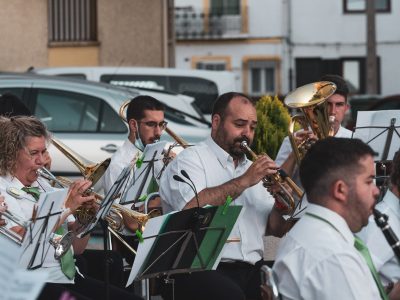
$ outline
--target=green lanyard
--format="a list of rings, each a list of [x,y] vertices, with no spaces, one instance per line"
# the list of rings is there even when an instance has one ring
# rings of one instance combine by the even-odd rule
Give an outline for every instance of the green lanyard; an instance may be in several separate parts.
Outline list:
[[[358,237],[354,237],[355,239],[354,247],[359,251],[364,258],[373,277],[378,288],[380,295],[383,300],[387,300],[389,299],[386,293],[382,284],[378,273],[375,268],[373,263],[369,252],[367,247]],[[320,220],[327,223],[328,224],[338,232],[340,233],[336,227],[331,223],[327,220],[321,217],[311,213],[307,212],[306,215],[308,215],[312,217]]]

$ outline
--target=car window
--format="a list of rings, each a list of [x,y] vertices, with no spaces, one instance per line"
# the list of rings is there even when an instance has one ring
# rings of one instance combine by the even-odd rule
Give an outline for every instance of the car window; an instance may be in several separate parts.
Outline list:
[[[213,103],[218,96],[218,88],[216,84],[212,81],[205,79],[193,77],[171,76],[169,78],[169,90],[173,91],[177,93],[187,95],[196,98],[194,102],[200,109],[203,113],[207,114],[211,114],[212,110]]]
[[[126,127],[112,108],[101,99],[87,95],[73,92],[47,89],[38,89],[37,94],[35,111],[35,115],[42,120],[50,131],[57,132],[126,132]],[[104,109],[101,108],[104,104]]]
[[[7,93],[10,93],[16,96],[28,107],[28,104],[25,98],[23,97],[25,89],[23,88],[19,88],[15,87],[17,88],[0,88],[0,95]]]
[[[109,83],[114,85],[118,85],[130,87],[143,88],[161,90],[169,90],[166,76],[148,75],[140,75],[118,74],[105,74],[100,77],[100,81],[103,82]]]

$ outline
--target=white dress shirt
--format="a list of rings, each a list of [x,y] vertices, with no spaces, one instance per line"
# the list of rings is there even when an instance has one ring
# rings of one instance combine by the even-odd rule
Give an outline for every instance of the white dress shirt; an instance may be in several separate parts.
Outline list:
[[[369,223],[358,235],[366,244],[370,252],[372,259],[377,270],[381,276],[382,282],[385,286],[390,282],[396,282],[400,280],[400,263],[383,234],[382,231],[376,224],[373,216],[370,216]],[[381,202],[377,204],[376,209],[385,214],[389,217],[388,222],[395,235],[399,238],[400,236],[400,199],[389,190],[388,190]]]
[[[17,215],[26,221],[31,220],[33,209],[37,202],[32,195],[22,192],[22,196],[20,199],[16,199],[7,192],[8,187],[12,187],[21,190],[24,186],[18,179],[10,175],[0,176],[0,184],[1,194],[5,196],[5,201],[8,206],[8,210],[13,214]],[[55,248],[48,244],[48,250],[44,259],[42,267],[38,269],[48,271],[48,277],[47,282],[56,283],[74,283],[74,281],[67,278],[62,271],[60,261],[54,258]],[[40,178],[32,184],[32,187],[38,187],[41,192],[52,191],[54,188],[49,185],[47,181]],[[68,222],[74,219],[68,218]],[[30,270],[33,272],[36,270]]]
[[[132,160],[139,151],[139,150],[128,138],[121,147],[113,154],[111,158],[111,162],[105,173],[103,177],[103,186],[105,195],[111,188],[124,168],[129,165]]]
[[[174,180],[172,176],[177,175],[184,178],[179,171],[185,170],[193,182],[198,192],[206,188],[218,186],[242,175],[250,166],[252,162],[244,158],[235,169],[233,158],[215,143],[210,136],[208,139],[196,146],[190,147],[181,152],[168,166],[160,180],[160,192],[164,213],[182,210],[187,203],[195,196],[194,192],[191,187],[187,184]],[[274,198],[266,191],[261,182],[243,191],[241,195],[234,200],[231,205],[243,205],[242,212],[231,233],[229,238],[239,238],[241,242],[234,242],[225,244],[222,253],[222,261],[243,261],[253,264],[262,259],[264,247],[263,244],[263,237],[265,233],[267,220],[274,203]]]
[[[377,286],[365,260],[354,246],[354,236],[344,219],[336,213],[319,205],[309,204],[306,213],[281,241],[273,268],[273,273],[277,280],[278,289],[283,299],[325,299],[335,300],[340,299],[381,299]]]

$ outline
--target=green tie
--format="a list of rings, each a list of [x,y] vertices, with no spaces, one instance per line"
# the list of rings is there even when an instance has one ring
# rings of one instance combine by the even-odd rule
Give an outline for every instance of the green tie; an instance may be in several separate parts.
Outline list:
[[[379,276],[375,268],[370,255],[369,251],[367,247],[362,240],[357,237],[355,237],[354,247],[360,252],[366,261],[369,268],[377,285],[378,288],[382,299],[386,300],[389,299],[386,293],[382,284]]]
[[[75,262],[73,256],[72,249],[70,248],[60,259],[62,272],[63,272],[66,277],[71,280],[75,277],[75,273],[76,271],[75,266]],[[62,236],[65,232],[63,227],[61,226],[54,232],[57,234]]]
[[[24,187],[20,189],[23,191],[24,191],[29,194],[32,195],[35,200],[38,201],[40,197],[40,192],[38,187]]]

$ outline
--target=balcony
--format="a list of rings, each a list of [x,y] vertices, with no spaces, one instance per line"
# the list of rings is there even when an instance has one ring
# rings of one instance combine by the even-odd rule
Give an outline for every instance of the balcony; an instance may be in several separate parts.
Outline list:
[[[239,38],[247,36],[247,8],[241,8],[240,14],[205,13],[199,9],[196,10],[191,7],[187,8],[175,8],[175,31],[177,40],[198,40],[221,39],[226,39]]]

